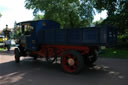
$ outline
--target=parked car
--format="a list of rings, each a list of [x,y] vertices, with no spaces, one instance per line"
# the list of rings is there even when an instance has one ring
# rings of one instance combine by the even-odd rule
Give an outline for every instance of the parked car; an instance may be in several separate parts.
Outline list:
[[[5,43],[3,42],[8,39],[3,35],[0,35],[0,47],[4,47]]]

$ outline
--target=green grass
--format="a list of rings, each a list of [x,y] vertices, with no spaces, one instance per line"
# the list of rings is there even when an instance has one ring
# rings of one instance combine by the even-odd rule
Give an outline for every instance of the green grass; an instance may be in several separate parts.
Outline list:
[[[101,51],[101,54],[100,52],[99,56],[107,58],[117,58],[124,59],[128,59],[128,48],[127,50],[125,49],[116,49],[112,48],[108,48],[106,49]]]
[[[5,49],[4,48],[0,48],[0,51],[5,51]]]

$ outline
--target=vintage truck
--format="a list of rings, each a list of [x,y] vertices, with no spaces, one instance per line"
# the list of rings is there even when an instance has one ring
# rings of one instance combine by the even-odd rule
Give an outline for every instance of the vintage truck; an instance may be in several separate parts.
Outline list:
[[[15,59],[16,63],[19,63],[20,62],[20,58],[21,56],[24,57],[30,56],[34,58],[35,60],[38,58],[45,58],[47,63],[48,62],[53,63],[58,60],[59,57],[61,64],[61,65],[64,71],[68,72],[69,73],[77,73],[81,71],[85,66],[92,66],[95,61],[96,61],[98,56],[98,52],[99,46],[105,45],[103,46],[109,46],[115,44],[117,36],[116,29],[113,27],[108,26],[100,27],[95,27],[75,28],[65,28],[61,29],[60,26],[60,24],[54,21],[50,20],[39,20],[37,21],[29,21],[21,22],[17,24],[17,27],[19,27],[21,34],[20,38],[18,40],[18,46],[19,47],[15,48],[14,54],[15,52]]]

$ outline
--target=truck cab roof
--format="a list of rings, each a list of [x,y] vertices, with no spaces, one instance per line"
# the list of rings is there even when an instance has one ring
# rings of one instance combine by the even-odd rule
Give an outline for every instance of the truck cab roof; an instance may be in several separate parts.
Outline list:
[[[17,23],[17,25],[29,25],[33,27],[35,27],[33,28],[37,30],[40,29],[49,29],[56,28],[60,28],[60,24],[52,20],[37,20],[35,21],[26,21]]]

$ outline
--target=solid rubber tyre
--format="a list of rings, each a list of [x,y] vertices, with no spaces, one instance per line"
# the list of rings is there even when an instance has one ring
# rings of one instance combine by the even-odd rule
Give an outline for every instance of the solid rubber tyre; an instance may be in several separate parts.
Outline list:
[[[81,55],[78,51],[70,50],[65,52],[64,52],[61,58],[61,66],[64,71],[68,73],[78,73],[83,70],[84,66],[84,60],[82,55],[81,57]],[[68,62],[69,59],[73,59],[74,60],[74,64],[70,66]]]
[[[91,50],[88,55],[84,55],[85,65],[90,66],[91,66],[97,61],[98,57],[98,51],[96,50]]]
[[[15,62],[18,63],[20,62],[20,52],[18,48],[15,48]]]

